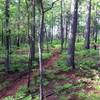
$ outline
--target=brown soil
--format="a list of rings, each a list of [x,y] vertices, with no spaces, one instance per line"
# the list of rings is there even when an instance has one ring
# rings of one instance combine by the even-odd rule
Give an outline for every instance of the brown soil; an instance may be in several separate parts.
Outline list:
[[[68,72],[59,71],[61,72],[57,73],[56,74],[57,78],[59,76],[63,76],[67,78],[70,78],[70,80],[50,80],[50,81],[47,87],[44,88],[44,98],[47,98],[43,100],[59,100],[59,99],[55,93],[54,88],[54,84],[57,83],[60,85],[67,84],[67,83],[72,84],[76,83],[75,84],[79,81],[77,80],[79,80],[85,77],[83,76],[77,76],[77,73],[81,73],[83,72],[78,72],[81,70],[77,71],[79,70],[72,70]],[[19,88],[20,88],[21,85],[27,85],[28,78],[28,74],[25,75],[13,82],[13,84],[9,87],[0,92],[0,100],[4,100],[2,98],[6,97],[7,96],[14,96]],[[45,69],[46,70],[50,69],[48,68],[52,68],[52,67],[56,61],[60,58],[59,51],[60,50],[54,50],[54,54],[47,60],[43,61],[43,66]],[[78,92],[84,89],[84,91],[88,93],[92,91],[93,92],[97,94],[100,94],[100,91],[96,91],[91,85],[91,83],[88,83],[86,80],[85,83],[86,81],[85,85],[86,83],[85,87],[74,89],[70,91]],[[78,97],[77,96],[73,96],[72,94],[72,97],[68,100],[80,100],[76,98]],[[31,77],[32,75],[34,73],[31,73]],[[66,98],[68,95],[65,95]],[[92,87],[87,87],[90,86]]]
[[[8,87],[5,88],[5,89],[3,89],[2,91],[0,91],[0,100],[3,100],[3,98],[8,96],[14,96],[16,94],[17,91],[20,88],[20,86],[22,86],[22,85],[27,85],[28,82],[28,76],[29,74],[27,73],[26,74],[20,77],[19,78],[17,77],[16,79],[13,77],[14,79],[12,79],[13,81],[12,81],[13,83],[11,83],[11,85]],[[52,57],[49,59],[43,62],[43,65],[46,68],[49,66],[53,65],[53,63],[59,59],[59,53],[58,50],[54,50],[54,53]],[[8,79],[11,79],[11,75],[9,75]],[[32,73],[31,73],[31,77],[32,77]],[[14,75],[13,75],[14,76]],[[52,99],[51,99],[52,100]]]

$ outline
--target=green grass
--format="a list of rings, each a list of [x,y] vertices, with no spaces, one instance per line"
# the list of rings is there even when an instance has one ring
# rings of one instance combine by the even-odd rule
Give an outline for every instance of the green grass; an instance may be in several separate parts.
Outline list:
[[[70,71],[71,67],[70,69],[67,65],[67,54],[65,50],[61,55],[60,53],[60,59],[56,62],[55,63],[52,67],[52,69],[50,69],[46,70],[44,74],[44,78],[43,83],[44,87],[48,85],[50,81],[55,81],[54,86],[54,90],[57,95],[59,98],[59,100],[67,100],[66,96],[63,95],[67,94],[68,96],[68,98],[73,95],[77,96],[78,99],[76,100],[89,100],[90,97],[91,99],[92,100],[100,100],[100,96],[99,96],[95,94],[88,94],[83,91],[79,91],[84,88],[86,84],[88,85],[86,81],[84,80],[77,81],[77,80],[72,81],[72,83],[67,83],[67,81],[68,81],[72,79],[69,77],[66,77],[62,75],[58,75],[56,74],[62,71],[66,73]],[[90,50],[86,50],[84,49],[84,45],[83,41],[80,42],[76,42],[75,60],[75,63],[76,67],[80,68],[80,73],[78,70],[76,74],[75,72],[76,77],[84,78],[89,79],[96,81],[100,81],[100,79],[98,79],[94,76],[96,76],[93,72],[92,70],[94,70],[98,72],[100,71],[100,68],[99,68],[96,66],[99,60],[99,54],[98,50],[99,49],[95,50],[91,48]],[[19,55],[16,54],[15,48],[12,50],[14,51],[11,56],[11,59],[13,63],[11,67],[14,72],[18,71],[22,71],[28,68],[28,65],[21,62],[27,62],[29,58],[28,58],[27,54]],[[25,97],[25,98],[24,100],[31,100],[31,96],[30,95],[26,97],[25,96],[26,92],[27,92],[26,87],[22,87],[18,92],[17,90],[16,96],[7,97],[5,100],[12,100],[16,98],[17,99]],[[30,90],[33,92],[35,92],[35,90],[39,90],[38,89],[40,82],[39,74],[35,76],[31,82],[31,85]],[[46,47],[46,43],[44,46],[43,56],[43,60],[47,60],[48,59],[52,56],[53,52],[51,51],[48,53],[47,54]],[[50,50],[55,48],[59,48],[60,46],[60,41],[54,40],[52,44],[48,43],[50,44]],[[30,50],[29,49],[29,47],[26,43],[23,47],[23,45],[19,48],[24,51]],[[35,67],[38,63],[38,54],[36,51],[36,56]],[[39,100],[39,97],[37,92],[36,94],[32,94],[36,97],[35,98],[34,100]],[[95,85],[97,86],[94,86],[97,91],[99,91],[100,90],[100,86],[99,85]],[[58,81],[66,81],[63,85],[58,83],[60,82]],[[77,89],[81,89],[75,93],[74,90]],[[5,55],[0,54],[3,56]]]
[[[9,96],[4,98],[4,100],[32,100],[32,99],[31,95],[26,96],[27,91],[27,87],[25,86],[21,86],[20,88],[15,95],[16,96]]]

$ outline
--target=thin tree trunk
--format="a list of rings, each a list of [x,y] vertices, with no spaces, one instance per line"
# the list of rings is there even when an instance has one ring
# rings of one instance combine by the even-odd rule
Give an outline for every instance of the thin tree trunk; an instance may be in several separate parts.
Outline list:
[[[66,32],[65,36],[66,34],[65,43],[65,48],[67,48],[67,42],[68,30],[68,23],[66,18]]]
[[[28,36],[29,46],[31,41],[30,40],[30,36],[29,31],[30,27],[29,18],[30,20],[29,12],[29,8],[27,0],[25,0],[26,4],[27,12],[27,30]],[[30,85],[30,80],[31,68],[32,64],[31,57],[31,46],[30,46],[29,59],[28,67],[29,69],[28,82],[27,86],[29,89]]]
[[[50,35],[51,41],[51,45],[53,42],[53,37],[54,39],[53,34],[53,30],[54,30],[53,26],[53,22],[52,20],[51,26],[51,37]],[[53,14],[53,8],[52,10],[52,18],[53,20],[54,15]]]
[[[63,0],[61,0],[61,52],[63,52],[63,48],[64,40],[64,35],[63,22]]]
[[[4,22],[2,20],[2,47],[4,43]]]
[[[87,8],[86,12],[87,10],[86,23],[85,36],[85,47],[86,49],[90,49],[90,31],[91,17],[91,0],[87,0]]]
[[[20,45],[20,0],[18,0],[18,24],[17,22],[18,26],[17,24],[18,31],[17,42],[17,46],[19,49]]]
[[[74,60],[75,52],[75,42],[76,38],[77,26],[77,19],[78,5],[78,0],[72,0],[71,11],[71,19],[70,32],[68,34],[68,56],[67,60],[68,66],[73,68],[74,70],[75,68],[75,64]]]
[[[42,59],[42,54],[43,40],[43,36],[44,22],[44,14],[43,1],[41,0],[40,5],[41,5],[41,9],[40,22],[40,31],[38,37],[38,46],[39,58],[39,62],[40,76],[40,100],[43,100],[43,72]]]
[[[6,52],[6,57],[5,64],[6,72],[8,72],[9,74],[10,70],[10,28],[9,23],[10,11],[9,12],[10,4],[10,0],[6,0],[5,3],[5,27],[6,37],[5,35],[6,42],[5,40],[6,44],[5,42]]]
[[[47,48],[47,52],[49,52],[49,49],[48,38],[46,27],[45,28],[46,40]],[[44,24],[44,26],[45,26],[45,25]]]
[[[97,24],[96,17],[94,20],[94,42],[97,43],[97,27],[96,29]]]
[[[32,24],[31,37],[31,56],[32,66],[35,58],[35,0],[32,0]]]
[[[43,72],[42,59],[42,51],[41,38],[43,27],[43,21],[42,23],[43,19],[42,20],[43,16],[42,18],[43,15],[41,15],[40,22],[40,29],[38,41],[38,45],[39,55],[39,61],[40,75],[40,100],[43,100]]]
[[[94,26],[93,33],[94,45],[94,49],[96,50],[97,37],[97,26],[96,28],[97,24],[96,17],[95,15],[94,22]]]
[[[27,0],[25,0],[27,9],[27,15],[28,13],[27,18],[27,27],[28,39],[30,47],[29,56],[28,70],[29,72],[28,77],[28,81],[27,86],[28,90],[30,87],[31,77],[32,66],[31,68],[32,64],[31,53],[31,39],[29,38],[31,38],[29,33],[30,27],[30,19],[29,12],[29,8]],[[29,92],[30,93],[31,93],[32,100],[35,100],[33,99],[34,97],[30,91],[30,89]]]

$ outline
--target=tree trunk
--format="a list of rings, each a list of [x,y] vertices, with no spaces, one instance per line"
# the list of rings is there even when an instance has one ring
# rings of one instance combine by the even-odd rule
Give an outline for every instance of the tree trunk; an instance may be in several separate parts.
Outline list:
[[[2,20],[2,47],[4,43],[4,22]]]
[[[27,0],[25,0],[27,11],[27,31],[28,37],[29,47],[31,42],[30,40],[30,36],[29,32],[30,28],[30,21],[29,10],[29,6]],[[28,81],[27,86],[29,90],[30,84],[31,78],[30,80],[31,72],[31,68],[32,64],[31,57],[31,46],[30,48],[29,57],[28,70],[29,70]]]
[[[75,52],[75,42],[76,38],[77,26],[77,19],[78,5],[78,0],[72,0],[71,11],[71,19],[70,32],[68,34],[68,59],[67,57],[68,66],[73,68],[74,70],[75,68],[75,64],[74,60]]]
[[[31,38],[29,33],[30,29],[30,19],[29,10],[29,6],[27,0],[25,0],[26,4],[27,12],[28,16],[27,14],[27,27],[28,39],[30,48],[29,57],[28,70],[29,71],[28,78],[27,88],[29,89],[30,87],[31,80],[31,76],[32,66],[31,68],[32,64],[31,53],[31,39],[29,38]],[[30,91],[31,90],[27,91],[31,94],[32,100],[33,100],[34,96],[33,95]]]
[[[64,39],[64,35],[63,22],[63,0],[61,0],[61,53],[63,50]]]
[[[86,12],[87,10],[86,23],[85,36],[85,47],[86,49],[90,49],[90,31],[91,17],[91,0],[87,0],[87,8]]]
[[[96,50],[97,37],[97,26],[96,28],[97,24],[96,16],[95,15],[94,22],[94,26],[93,33],[94,45],[94,49]]]
[[[68,29],[68,23],[66,18],[66,32],[65,36],[66,34],[65,41],[65,48],[67,48],[67,41]]]
[[[51,26],[51,31],[50,35],[51,35],[50,37],[51,41],[51,45],[53,42],[53,37],[54,39],[53,35],[54,25],[53,27],[53,22],[52,20]],[[52,18],[53,20],[54,15],[53,14],[53,8],[52,10]]]
[[[41,32],[40,36],[41,40],[40,38],[41,47],[42,53],[43,51],[43,45],[44,33],[43,34],[44,30],[44,12],[42,12],[41,19]]]
[[[43,15],[41,15],[40,22],[40,30],[39,35],[38,44],[39,56],[39,60],[40,74],[40,100],[43,100],[43,73],[42,60],[42,45],[41,41],[42,43],[42,39],[43,25]]]
[[[46,40],[47,52],[49,52],[49,45],[48,40],[48,36],[45,24],[44,26],[45,30]]]
[[[17,25],[18,31],[17,42],[17,46],[19,49],[20,45],[20,0],[18,0],[18,21]]]
[[[6,34],[5,38],[6,42],[5,40],[6,44],[5,42],[6,51],[6,55],[5,66],[6,72],[8,72],[9,74],[10,70],[10,33],[9,20],[10,14],[9,10],[10,6],[10,0],[6,0],[5,3],[5,30]]]
[[[32,0],[32,24],[31,37],[31,56],[32,66],[35,58],[35,0]]]
[[[40,76],[40,100],[43,100],[43,72],[42,59],[42,51],[43,41],[43,37],[44,23],[44,14],[43,1],[41,0],[40,3],[41,9],[40,22],[40,31],[38,37],[38,43],[39,57],[39,62]]]
[[[96,17],[94,20],[94,42],[97,43],[97,27],[96,29],[97,24]]]

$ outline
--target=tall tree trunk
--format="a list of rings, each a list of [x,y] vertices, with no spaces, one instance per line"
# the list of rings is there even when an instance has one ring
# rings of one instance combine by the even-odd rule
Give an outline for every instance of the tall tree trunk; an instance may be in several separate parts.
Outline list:
[[[63,50],[64,39],[64,35],[63,22],[63,0],[61,0],[61,53]]]
[[[5,36],[6,42],[5,40],[6,44],[5,42],[6,52],[6,59],[5,64],[6,72],[9,72],[10,70],[10,54],[9,56],[10,52],[10,28],[9,23],[10,11],[9,12],[10,4],[10,0],[6,0],[5,3],[5,26],[6,38]]]
[[[52,20],[51,26],[51,32],[50,33],[51,37],[50,35],[51,40],[51,44],[52,44],[54,36],[53,35],[54,25],[53,27],[53,22]],[[53,14],[53,8],[51,14],[52,12],[52,18],[53,20],[54,15]]]
[[[43,73],[42,60],[42,45],[41,41],[42,43],[42,39],[43,25],[43,15],[41,15],[40,22],[40,29],[38,42],[39,56],[39,60],[40,74],[40,100],[43,100]]]
[[[18,0],[18,21],[17,26],[18,30],[17,43],[17,47],[20,47],[20,12],[21,14],[20,9],[20,0]]]
[[[27,0],[25,0],[27,13],[27,30],[28,38],[29,46],[31,42],[30,40],[30,36],[29,32],[30,28],[30,21],[29,10],[29,6]],[[29,72],[28,79],[28,85],[27,83],[28,90],[30,86],[30,82],[31,70],[32,63],[31,58],[31,45],[30,47],[29,58],[28,68]]]
[[[65,41],[65,48],[67,48],[67,42],[68,30],[68,26],[67,17],[66,20],[66,31],[64,32],[66,32],[65,36],[66,34]]]
[[[97,14],[97,7],[95,7],[95,10],[96,14],[95,12],[94,23],[94,27],[93,31],[94,35],[93,33],[94,37],[93,35],[95,44],[97,43],[97,32],[98,34],[97,29],[97,18],[96,20]]]
[[[28,70],[29,71],[28,78],[27,88],[29,89],[30,88],[31,76],[32,66],[31,68],[32,64],[31,53],[31,41],[30,37],[31,39],[30,35],[29,31],[30,33],[30,21],[29,8],[28,2],[29,1],[25,0],[26,4],[27,12],[27,27],[28,39],[30,47],[29,57]],[[30,91],[30,90],[27,92],[31,93],[32,100],[33,100],[34,97]]]
[[[40,38],[41,47],[42,53],[43,51],[43,45],[44,33],[44,12],[42,12],[41,19],[41,25],[42,23],[41,28],[41,32],[40,36],[41,40]]]
[[[96,15],[97,15],[96,13],[94,20],[94,24],[93,33],[94,45],[94,49],[96,50],[97,37],[97,32],[98,34],[97,29],[97,24]]]
[[[77,20],[78,6],[78,0],[72,0],[71,11],[71,19],[70,32],[68,34],[68,59],[67,57],[68,66],[73,68],[74,70],[75,68],[75,64],[74,60],[75,52],[75,42],[76,38],[77,26]]]
[[[2,47],[4,43],[4,22],[2,20]]]
[[[40,22],[40,31],[38,37],[38,43],[39,57],[39,62],[40,76],[40,100],[43,100],[43,72],[42,59],[42,50],[43,42],[43,38],[44,24],[44,12],[43,1],[41,0],[40,3],[41,9]]]
[[[87,0],[87,11],[86,9],[87,13],[86,18],[86,23],[85,36],[85,47],[86,49],[90,49],[90,31],[91,17],[91,0]]]
[[[46,40],[47,52],[49,52],[49,45],[48,40],[48,36],[45,24],[44,26],[45,30]]]
[[[32,66],[35,58],[35,0],[32,0],[32,24],[31,37],[31,60]]]
[[[96,17],[94,20],[94,30],[93,28],[94,34],[94,42],[97,43],[97,26],[96,28],[97,24]]]

